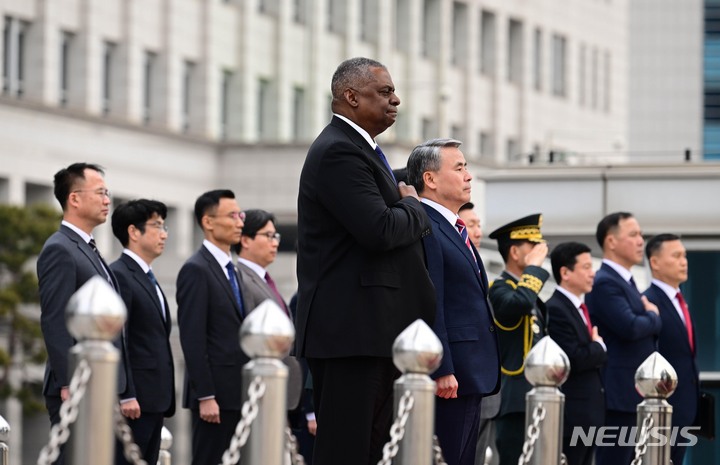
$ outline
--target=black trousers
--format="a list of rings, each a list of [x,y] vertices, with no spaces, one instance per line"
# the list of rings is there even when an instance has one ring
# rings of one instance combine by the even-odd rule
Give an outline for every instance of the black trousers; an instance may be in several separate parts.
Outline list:
[[[516,412],[510,413],[500,416],[495,419],[496,433],[496,445],[498,452],[500,465],[516,465],[521,454],[525,438],[525,412]]]
[[[158,460],[161,437],[161,433],[164,421],[164,415],[161,413],[152,413],[142,412],[140,418],[136,419],[125,419],[132,431],[134,441],[138,446],[143,458],[148,464],[156,464]],[[116,447],[116,465],[131,465],[125,458],[122,450]]]
[[[315,441],[313,459],[314,465],[375,465],[382,457],[382,447],[390,439],[389,431],[392,421],[393,395],[393,382],[400,375],[390,358],[372,357],[351,357],[330,359],[307,359],[313,378],[314,398],[318,427]]]
[[[46,407],[48,411],[51,425],[54,425],[60,422],[60,418],[59,413],[62,403],[61,397],[59,396],[45,396]],[[65,446],[64,444],[60,449],[60,454],[54,463],[52,464],[57,465],[65,465],[65,458],[64,454]]]
[[[474,465],[477,445],[482,395],[467,395],[452,399],[435,398],[436,405],[435,410],[436,414],[435,429],[444,456],[448,465]]]
[[[192,431],[192,465],[212,465],[222,463],[222,456],[229,446],[230,442],[240,418],[241,412],[234,410],[220,410],[220,415],[221,423],[210,423],[205,421],[200,418],[198,409],[191,409]]]
[[[618,444],[611,447],[596,447],[596,465],[629,465],[634,457],[634,445],[622,446]],[[627,427],[628,435],[632,427],[637,425],[637,414],[633,412],[624,412],[611,410],[607,410],[606,415],[605,426]],[[628,443],[633,441],[624,441]]]

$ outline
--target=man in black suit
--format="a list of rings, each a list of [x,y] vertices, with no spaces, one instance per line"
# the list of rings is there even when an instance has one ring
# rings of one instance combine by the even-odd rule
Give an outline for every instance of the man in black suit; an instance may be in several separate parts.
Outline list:
[[[183,407],[191,409],[192,425],[192,465],[204,465],[221,463],[223,453],[228,447],[241,413],[242,399],[242,367],[249,360],[239,347],[239,330],[245,314],[245,309],[235,268],[230,255],[231,246],[240,240],[244,217],[231,190],[215,190],[204,193],[196,200],[194,214],[205,238],[200,249],[185,262],[178,275],[177,286],[178,320],[181,344],[186,364],[183,400]]]
[[[117,281],[97,250],[92,233],[94,228],[106,221],[110,205],[109,192],[105,183],[103,170],[97,165],[85,163],[76,163],[57,172],[54,178],[54,193],[63,210],[63,219],[59,230],[47,240],[38,258],[37,266],[41,311],[41,327],[48,354],[43,385],[43,392],[52,425],[58,423],[60,406],[69,396],[68,388],[72,374],[68,372],[68,351],[76,342],[68,332],[65,320],[65,308],[71,296],[92,277],[98,275],[106,279],[114,289],[118,289]],[[124,339],[121,335],[116,342],[123,356],[118,371],[118,392],[122,394],[127,388],[127,371],[125,367]],[[65,461],[62,453],[55,463],[61,465]]]
[[[673,406],[672,427],[682,428],[693,425],[698,412],[699,392],[699,372],[696,361],[697,348],[693,323],[688,305],[680,289],[680,285],[688,280],[688,264],[685,247],[679,237],[673,234],[658,234],[648,241],[646,247],[646,254],[652,274],[652,284],[644,293],[648,300],[658,306],[662,326],[658,342],[658,350],[675,369],[678,379],[677,388],[667,401]],[[671,456],[673,464],[682,465],[687,447],[672,445]]]
[[[127,308],[127,319],[125,327],[128,352],[128,365],[132,373],[132,381],[121,399],[121,412],[127,419],[143,457],[148,464],[155,464],[158,459],[164,417],[173,416],[175,409],[174,369],[169,337],[172,325],[168,304],[151,268],[152,262],[163,253],[168,231],[165,222],[167,207],[161,202],[143,199],[122,203],[115,210],[112,216],[113,233],[125,249],[119,259],[110,265],[118,281],[121,296]],[[116,463],[128,463],[120,451],[116,451]]]
[[[592,465],[594,446],[585,446],[581,440],[571,447],[571,439],[575,428],[582,428],[583,433],[587,433],[591,427],[600,427],[604,425],[605,407],[604,391],[600,371],[607,358],[604,342],[598,333],[597,327],[593,326],[587,308],[582,301],[582,296],[592,289],[594,274],[592,266],[591,250],[587,245],[575,242],[565,242],[557,245],[551,254],[551,260],[553,275],[558,285],[553,295],[546,303],[549,316],[548,332],[551,337],[563,350],[568,356],[571,367],[569,377],[560,388],[565,395],[563,449],[569,465]]]
[[[425,266],[421,238],[430,231],[430,223],[413,187],[397,183],[375,138],[395,122],[399,101],[390,74],[382,63],[364,58],[354,58],[341,63],[332,78],[332,120],[310,147],[301,175],[298,202],[298,294],[297,339],[298,356],[307,357],[312,374],[318,425],[314,456],[314,465],[365,465],[379,461],[391,426],[393,381],[399,375],[391,360],[391,346],[398,334],[419,317],[431,324],[435,313],[435,293]]]
[[[469,200],[471,176],[467,170],[467,164],[459,147],[460,141],[449,139],[434,139],[426,142],[414,148],[408,162],[408,181],[417,189],[424,207],[432,223],[433,233],[424,238],[427,266],[436,291],[437,311],[433,329],[443,344],[443,356],[441,365],[432,375],[436,383],[436,413],[435,430],[448,465],[474,465],[482,396],[498,391],[500,374],[497,336],[487,296],[488,285],[486,273],[481,258],[470,241],[466,225],[458,216],[459,208]]]

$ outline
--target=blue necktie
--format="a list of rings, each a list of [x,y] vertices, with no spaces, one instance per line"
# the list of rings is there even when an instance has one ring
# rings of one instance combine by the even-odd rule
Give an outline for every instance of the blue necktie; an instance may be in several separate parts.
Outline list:
[[[151,269],[146,273],[148,277],[153,285],[153,287],[155,290],[156,294],[158,294],[158,299],[160,303],[160,305],[163,311],[163,315],[162,315],[164,320],[166,319],[164,303],[160,297],[158,290],[159,289],[159,285],[157,280],[152,270]]]
[[[395,182],[397,185],[397,180],[396,180],[392,170],[390,167],[386,157],[379,146],[380,145],[376,145],[375,151],[378,155],[381,160]]]
[[[228,273],[229,280],[235,299],[235,300],[239,307],[241,316],[244,316],[244,311],[241,293],[238,282],[237,276],[232,262],[228,262],[226,266]]]

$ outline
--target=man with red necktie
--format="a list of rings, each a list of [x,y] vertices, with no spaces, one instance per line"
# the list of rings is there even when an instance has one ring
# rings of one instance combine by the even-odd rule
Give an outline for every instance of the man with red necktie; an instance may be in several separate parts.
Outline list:
[[[563,449],[568,465],[588,465],[592,464],[594,447],[585,445],[582,441],[578,441],[571,447],[571,441],[574,430],[579,427],[584,432],[604,425],[605,415],[605,403],[601,369],[607,359],[606,347],[591,319],[586,306],[582,300],[584,294],[591,291],[595,274],[592,265],[591,250],[587,245],[576,242],[566,242],[557,245],[551,254],[551,260],[553,275],[558,285],[553,295],[546,303],[549,318],[548,333],[567,355],[571,366],[569,377],[560,388],[565,395]]]
[[[677,371],[678,385],[673,395],[667,399],[673,407],[672,426],[680,428],[693,425],[697,413],[699,394],[699,375],[696,359],[697,349],[692,321],[688,305],[679,288],[688,278],[688,263],[685,249],[679,237],[673,234],[658,234],[647,242],[646,253],[653,277],[651,285],[644,293],[650,301],[657,305],[662,323],[658,344],[659,351]],[[673,445],[671,455],[674,464],[682,465],[686,447]]]
[[[482,260],[469,239],[466,225],[458,216],[459,208],[469,200],[471,176],[467,170],[465,158],[459,149],[460,141],[449,139],[433,139],[414,148],[408,162],[408,181],[417,190],[432,225],[432,233],[423,239],[428,270],[436,291],[437,313],[433,328],[443,344],[443,357],[441,365],[432,375],[436,383],[436,413],[435,430],[448,465],[474,465],[480,417],[480,404],[483,396],[496,392],[499,388],[499,352],[496,333],[488,300],[488,283]]]

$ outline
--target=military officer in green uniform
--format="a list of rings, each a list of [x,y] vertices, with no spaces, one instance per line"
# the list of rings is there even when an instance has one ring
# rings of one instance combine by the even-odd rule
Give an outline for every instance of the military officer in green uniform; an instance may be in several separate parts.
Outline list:
[[[505,225],[492,232],[489,237],[498,241],[498,249],[505,263],[505,269],[499,278],[494,281],[489,290],[489,299],[493,307],[498,334],[501,362],[501,405],[499,414],[495,420],[496,440],[500,465],[517,465],[525,437],[525,395],[532,388],[524,376],[524,360],[530,348],[546,334],[547,313],[543,302],[539,299],[538,295],[550,273],[541,267],[548,253],[548,247],[541,234],[542,214],[533,214]]]

